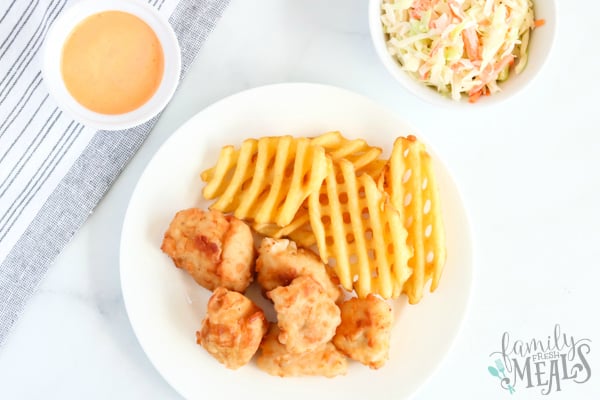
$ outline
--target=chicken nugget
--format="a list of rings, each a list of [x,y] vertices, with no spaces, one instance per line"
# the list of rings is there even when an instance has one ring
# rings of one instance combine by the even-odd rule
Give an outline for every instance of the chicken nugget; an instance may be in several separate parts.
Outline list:
[[[257,363],[258,367],[271,375],[283,377],[317,375],[328,377],[333,377],[337,375],[344,375],[347,371],[347,361],[344,355],[339,351],[335,347],[331,342],[324,343],[316,349],[312,351],[297,354],[291,353],[279,342],[278,337],[280,333],[279,328],[274,324],[272,324],[260,347],[261,351],[257,359]]]
[[[242,294],[220,287],[215,290],[208,303],[206,316],[202,322],[201,330],[196,332],[197,343],[202,346],[221,363],[231,369],[236,369],[248,363],[256,352],[268,327],[263,311],[250,300]]]
[[[392,324],[392,308],[384,301],[370,293],[366,298],[353,298],[341,304],[341,322],[333,339],[334,345],[347,356],[368,366],[373,369],[377,369],[383,366],[389,357],[389,348]]]
[[[252,233],[249,227],[242,221],[232,216],[227,216],[217,211],[205,211],[195,208],[179,211],[175,216],[165,234],[161,249],[172,258],[176,266],[187,271],[197,283],[210,290],[220,286],[240,292],[244,292],[252,281],[255,253]]]
[[[340,309],[315,280],[307,276],[300,276],[292,281],[290,285],[283,287],[279,287],[267,292],[267,296],[273,301],[275,310],[277,314],[277,324],[280,329],[279,340],[290,353],[298,353],[315,350],[325,343],[330,341],[335,334],[337,326],[341,323]]]
[[[259,256],[256,262],[257,280],[264,290],[268,291],[280,286],[286,286],[298,276],[309,276],[322,286],[326,292],[334,301],[338,301],[341,297],[342,293],[339,287],[328,273],[326,267],[316,255],[310,251],[297,247],[296,243],[287,239],[274,239],[266,237],[262,241],[258,251]]]

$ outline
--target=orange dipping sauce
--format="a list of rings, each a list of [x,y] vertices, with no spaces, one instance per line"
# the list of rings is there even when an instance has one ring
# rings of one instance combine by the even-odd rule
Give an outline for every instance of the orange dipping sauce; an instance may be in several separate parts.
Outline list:
[[[164,72],[164,56],[161,44],[156,34],[148,24],[136,16],[123,11],[107,11],[89,16],[75,27],[66,41],[62,51],[61,70],[64,82],[71,95],[83,106],[92,111],[104,114],[122,114],[135,110],[147,102],[159,88]]]

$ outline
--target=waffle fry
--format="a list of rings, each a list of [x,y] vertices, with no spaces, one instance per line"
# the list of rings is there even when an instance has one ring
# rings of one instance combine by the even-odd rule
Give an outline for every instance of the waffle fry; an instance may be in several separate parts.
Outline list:
[[[346,159],[352,163],[357,173],[367,173],[374,177],[380,175],[387,161],[378,158],[382,152],[381,148],[371,146],[365,141],[361,139],[357,139],[351,140],[346,138],[338,131],[332,131],[320,135],[311,139],[312,146],[319,146],[324,148],[327,156],[335,162],[340,159]],[[258,233],[275,238],[288,237],[303,247],[309,247],[315,244],[316,240],[311,228],[308,215],[307,205],[305,203],[298,211],[291,222],[287,225],[282,227],[275,224],[254,223],[253,227]]]
[[[311,194],[308,200],[310,221],[316,240],[321,259],[333,267],[343,287],[348,290],[355,289],[359,297],[365,297],[370,293],[376,293],[385,298],[397,297],[410,274],[407,261],[412,254],[406,244],[406,233],[399,213],[387,202],[386,195],[379,190],[373,178],[366,173],[356,177],[356,171],[352,163],[345,159],[339,159],[330,170],[320,191]]]
[[[382,154],[382,149],[377,147],[371,146],[363,139],[357,139],[351,140],[343,137],[339,131],[331,131],[323,134],[311,139],[311,144],[323,147],[330,158],[334,161],[345,159],[352,163],[357,173],[362,172],[365,170],[371,172],[376,171],[377,168],[382,168],[386,161],[377,159]]]
[[[310,193],[319,189],[332,163],[325,155],[325,151],[322,147],[312,145],[309,138],[280,137],[265,137],[258,139],[249,139],[243,142],[239,150],[235,150],[231,145],[223,147],[215,167],[204,171],[200,177],[207,183],[202,193],[206,199],[217,199],[209,208],[225,212],[232,212],[238,218],[252,221],[257,224],[274,224],[283,227],[291,223],[298,210]]]
[[[311,247],[317,242],[312,231],[310,224],[306,201],[299,209],[291,223],[283,227],[280,227],[275,224],[261,224],[255,223],[251,226],[255,231],[263,235],[277,239],[288,237],[302,247]]]
[[[388,166],[379,183],[379,187],[390,194],[391,203],[398,211],[408,232],[408,244],[413,250],[413,256],[409,261],[409,265],[412,269],[413,273],[404,286],[403,292],[407,294],[411,304],[417,303],[421,300],[426,282],[432,280],[430,290],[433,291],[437,288],[446,257],[445,236],[442,220],[438,190],[430,157],[426,151],[424,145],[412,135],[406,138],[400,137],[395,141]]]
[[[374,177],[380,175],[376,173],[381,171],[388,160],[378,159],[382,152],[381,148],[368,145],[366,141],[362,139],[357,139],[351,140],[346,138],[338,131],[331,131],[310,139],[312,145],[323,147],[330,158],[335,161],[343,158],[349,160],[354,166],[357,172],[365,171]],[[202,174],[202,179],[205,181],[211,180],[215,173],[215,167],[206,170]],[[233,146],[225,146],[226,151],[229,155],[234,150]]]
[[[216,166],[201,173],[207,184],[203,193],[206,199],[217,199],[210,208],[225,212],[232,212],[236,217],[247,220],[258,233],[275,238],[288,237],[303,247],[316,246],[323,261],[330,264],[347,290],[354,288],[360,298],[374,292],[385,298],[397,298],[404,292],[412,305],[421,301],[426,283],[431,281],[430,290],[434,291],[439,283],[446,257],[445,238],[438,191],[431,160],[423,145],[413,136],[396,138],[389,161],[380,158],[382,149],[369,145],[365,140],[345,138],[335,130],[310,139],[287,136],[245,140],[239,150],[231,146],[223,147]]]

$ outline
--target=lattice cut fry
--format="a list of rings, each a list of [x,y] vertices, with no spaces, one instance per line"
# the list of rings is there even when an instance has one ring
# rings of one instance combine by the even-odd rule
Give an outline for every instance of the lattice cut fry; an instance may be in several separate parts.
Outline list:
[[[238,218],[248,220],[258,224],[275,224],[282,227],[291,223],[302,204],[309,194],[318,190],[331,167],[331,163],[322,147],[312,145],[309,138],[295,138],[291,136],[280,136],[245,140],[238,151],[231,146],[223,147],[215,167],[205,171],[200,176],[207,183],[202,193],[206,199],[217,199],[209,208],[225,212],[232,212]]]
[[[339,131],[331,131],[323,134],[311,139],[311,144],[320,146],[324,148],[327,154],[334,162],[342,159],[346,159],[352,163],[357,174],[361,172],[374,173],[383,168],[385,160],[378,159],[382,152],[382,148],[371,146],[363,139],[355,139],[351,140],[343,137]]]
[[[338,131],[332,131],[320,135],[311,139],[311,144],[315,146],[320,146],[324,148],[327,156],[335,162],[340,159],[346,159],[352,163],[357,173],[366,173],[374,177],[379,176],[384,168],[387,160],[377,158],[381,155],[382,149],[377,147],[371,146],[363,139],[357,139],[351,140],[346,138]],[[290,224],[282,227],[275,224],[262,224],[254,223],[253,227],[258,233],[275,238],[287,237],[293,240],[303,247],[309,247],[315,244],[315,238],[310,226],[307,209],[301,207]]]
[[[375,181],[369,174],[363,174],[357,177],[353,163],[344,159],[339,159],[327,176],[320,192],[312,193],[308,199],[310,223],[317,241],[317,245],[321,259],[333,267],[343,287],[348,290],[355,289],[359,297],[365,297],[370,293],[375,293],[387,298],[399,296],[403,285],[411,273],[407,263],[412,254],[406,243],[407,232],[404,227],[399,213],[388,203],[386,195],[378,189]]]
[[[263,235],[277,239],[285,237],[289,238],[302,247],[308,248],[314,245],[316,241],[310,225],[308,211],[305,201],[294,217],[291,223],[283,227],[280,227],[275,224],[261,224],[255,223],[251,226],[255,231]]]
[[[202,179],[207,182],[203,194],[208,199],[217,199],[210,208],[233,213],[236,217],[246,220],[258,233],[275,238],[287,237],[304,247],[316,246],[323,261],[331,264],[346,290],[355,289],[360,298],[374,292],[385,298],[396,298],[405,292],[413,305],[421,300],[427,282],[431,281],[430,291],[437,289],[446,258],[445,236],[438,191],[431,159],[424,146],[413,136],[396,139],[389,161],[381,158],[381,150],[360,139],[347,139],[338,132],[328,132],[317,137],[298,139],[288,136],[245,140],[239,150],[231,146],[223,147],[216,166],[201,173]]]
[[[410,304],[418,303],[422,297],[424,287],[427,281],[432,280],[430,290],[433,291],[437,288],[446,258],[445,233],[443,227],[439,193],[434,174],[431,158],[425,149],[424,145],[413,136],[400,137],[395,141],[387,168],[383,175],[383,182],[379,181],[381,187],[390,194],[391,203],[398,211],[408,232],[408,244],[413,250],[413,257],[408,261],[413,273],[402,290],[408,295]]]

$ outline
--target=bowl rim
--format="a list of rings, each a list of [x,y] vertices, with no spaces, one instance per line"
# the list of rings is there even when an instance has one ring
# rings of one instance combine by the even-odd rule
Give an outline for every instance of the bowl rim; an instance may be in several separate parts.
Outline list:
[[[155,8],[146,3],[133,0],[103,0],[102,2],[84,1],[79,1],[60,14],[49,29],[44,42],[42,53],[42,74],[44,83],[49,93],[63,111],[67,112],[70,117],[90,127],[105,130],[120,130],[130,128],[144,123],[162,111],[172,97],[178,85],[181,72],[181,53],[177,37],[171,25]],[[142,105],[134,110],[121,114],[103,114],[92,111],[82,105],[69,93],[63,80],[60,66],[62,49],[66,40],[76,26],[86,18],[90,16],[105,11],[122,11],[134,15],[142,20],[154,31],[162,47],[164,59],[164,67],[162,79],[154,94]]]
[[[550,24],[546,23],[551,31],[546,42],[548,49],[532,68],[529,62],[525,69],[533,69],[533,73],[519,85],[507,92],[502,92],[486,97],[475,103],[469,103],[463,96],[459,102],[438,92],[434,88],[416,80],[400,67],[397,60],[393,57],[388,52],[380,18],[382,0],[369,0],[368,16],[369,28],[372,43],[379,59],[390,74],[409,92],[427,103],[448,108],[464,108],[466,104],[469,108],[480,107],[488,107],[502,103],[521,93],[537,78],[549,59],[555,46],[558,27],[558,13],[556,0],[539,0],[547,4],[552,19]],[[539,1],[533,0],[534,8]]]

